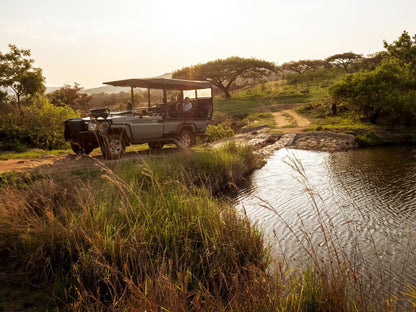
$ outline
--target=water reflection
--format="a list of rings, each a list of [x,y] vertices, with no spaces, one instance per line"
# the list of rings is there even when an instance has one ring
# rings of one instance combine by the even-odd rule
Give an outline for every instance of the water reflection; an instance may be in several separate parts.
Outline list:
[[[304,233],[308,234],[314,246],[322,246],[325,239],[319,220],[324,220],[328,227],[326,230],[349,257],[358,270],[364,271],[379,281],[381,286],[390,291],[397,291],[406,281],[416,286],[416,258],[411,231],[416,226],[416,148],[393,147],[333,153],[281,149],[269,158],[267,164],[253,175],[251,186],[241,192],[236,204],[240,209],[244,208],[251,219],[255,220],[264,231],[269,234],[278,254],[289,259],[302,259],[306,256],[300,245],[304,242]]]

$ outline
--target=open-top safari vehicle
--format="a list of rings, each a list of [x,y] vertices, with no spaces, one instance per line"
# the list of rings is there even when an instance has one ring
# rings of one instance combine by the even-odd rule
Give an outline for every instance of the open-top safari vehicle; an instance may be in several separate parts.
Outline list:
[[[108,159],[120,158],[124,153],[126,145],[147,143],[151,149],[161,149],[166,143],[175,143],[181,147],[189,147],[195,144],[196,136],[202,134],[206,131],[208,121],[212,119],[213,105],[212,86],[210,82],[159,78],[145,78],[141,79],[130,79],[106,82],[104,84],[131,88],[131,101],[125,111],[111,112],[106,108],[92,109],[88,118],[73,118],[65,121],[64,139],[70,142],[73,152],[81,154],[90,154],[94,148],[100,147],[104,157]],[[133,88],[146,88],[148,97],[147,106],[143,107],[135,107]],[[183,107],[184,99],[193,107],[185,112]],[[154,90],[159,90],[157,94],[158,101],[150,94]]]

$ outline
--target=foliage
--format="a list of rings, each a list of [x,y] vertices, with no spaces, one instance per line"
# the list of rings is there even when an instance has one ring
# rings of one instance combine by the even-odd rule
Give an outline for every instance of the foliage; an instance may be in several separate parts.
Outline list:
[[[77,114],[70,108],[66,106],[61,107],[57,107],[49,103],[46,98],[40,97],[33,100],[32,104],[22,108],[23,115],[11,113],[0,115],[0,139],[1,143],[0,150],[8,150],[23,151],[28,147],[33,147],[45,149],[62,148],[65,143],[63,135],[63,121],[68,118],[77,117]]]
[[[359,68],[367,71],[370,70],[374,70],[384,59],[388,57],[388,53],[384,51],[379,51],[381,52],[374,53],[362,58],[361,62],[359,64]]]
[[[206,141],[209,142],[215,141],[226,137],[230,137],[234,135],[234,132],[229,126],[221,124],[217,124],[219,125],[208,125],[206,132]]]
[[[306,89],[312,85],[326,87],[332,84],[341,78],[345,76],[345,72],[341,69],[336,67],[334,68],[320,68],[316,70],[306,72],[301,75],[295,74],[289,74],[285,76],[285,79],[288,85],[300,85]]]
[[[85,93],[81,92],[83,88],[77,83],[74,83],[74,86],[69,85],[65,85],[59,89],[48,94],[47,95],[50,103],[56,106],[64,106],[66,105],[70,107],[75,110],[81,110],[85,111],[89,109],[89,103],[92,97]]]
[[[45,87],[41,69],[33,67],[34,60],[29,58],[31,55],[30,50],[18,49],[15,45],[9,44],[10,51],[7,53],[0,53],[0,87],[9,88],[16,94],[18,107],[21,109],[21,100],[22,96],[32,96],[44,93]]]
[[[226,59],[219,59],[202,64],[200,64],[183,68],[174,72],[172,77],[177,78],[195,80],[206,80],[210,81],[218,88],[223,91],[227,98],[231,97],[230,90],[231,86],[235,83],[238,78],[258,80],[267,76],[276,71],[277,69],[274,63],[256,59],[254,58],[242,58],[234,56]]]
[[[414,76],[416,76],[416,33],[412,38],[405,30],[398,39],[391,44],[389,44],[384,40],[384,45],[389,55],[399,61],[401,65],[410,67]]]
[[[293,61],[285,63],[281,65],[281,69],[295,72],[299,74],[301,74],[307,71],[315,70],[319,68],[323,67],[327,65],[327,62],[326,62],[322,60],[301,60],[297,61]]]
[[[362,59],[362,55],[351,52],[345,52],[347,53],[336,54],[329,57],[326,60],[329,64],[343,68],[346,72],[349,72],[349,67],[356,62],[360,61]]]
[[[364,114],[365,118],[372,123],[377,123],[380,117],[384,117],[389,124],[393,127],[402,120],[410,121],[414,119],[416,112],[416,81],[408,67],[402,67],[397,60],[390,59],[384,61],[374,70],[370,72],[363,72],[347,75],[344,80],[334,85],[330,88],[330,92],[335,101],[340,102],[344,102],[359,114]]]
[[[379,146],[386,142],[381,138],[372,132],[367,132],[365,133],[356,135],[356,139],[360,147],[366,147]]]

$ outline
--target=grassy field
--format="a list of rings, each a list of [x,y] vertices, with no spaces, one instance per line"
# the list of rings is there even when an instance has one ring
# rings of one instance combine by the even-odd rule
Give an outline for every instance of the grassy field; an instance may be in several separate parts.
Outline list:
[[[191,151],[147,159],[118,162],[95,171],[80,170],[62,175],[26,177],[19,186],[11,183],[0,188],[0,264],[2,268],[0,283],[0,310],[7,311],[12,307],[24,311],[62,310],[67,311],[313,311],[394,311],[396,299],[388,297],[376,302],[365,298],[366,286],[328,236],[327,247],[331,262],[323,262],[313,246],[307,246],[312,260],[303,267],[291,267],[289,263],[271,257],[269,247],[260,230],[248,220],[243,211],[236,211],[225,194],[232,192],[245,183],[250,174],[257,167],[257,159],[251,151],[231,144],[215,151]],[[322,224],[324,232],[328,225]],[[415,292],[409,289],[410,297]]]

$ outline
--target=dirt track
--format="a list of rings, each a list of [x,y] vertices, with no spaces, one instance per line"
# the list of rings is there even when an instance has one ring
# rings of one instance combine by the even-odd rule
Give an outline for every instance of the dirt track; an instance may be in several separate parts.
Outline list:
[[[104,164],[115,163],[119,160],[104,160],[102,156],[99,152],[93,152],[92,156],[81,156],[73,154],[63,154],[58,156],[48,155],[30,158],[24,158],[4,160],[0,160],[0,174],[8,172],[21,172],[32,171],[46,173],[46,174],[56,172],[70,171],[79,170],[87,168],[98,168]],[[141,152],[126,152],[123,157],[123,160],[136,159],[140,159],[148,157],[152,157],[148,150]],[[153,157],[157,157],[157,155],[153,155]]]

